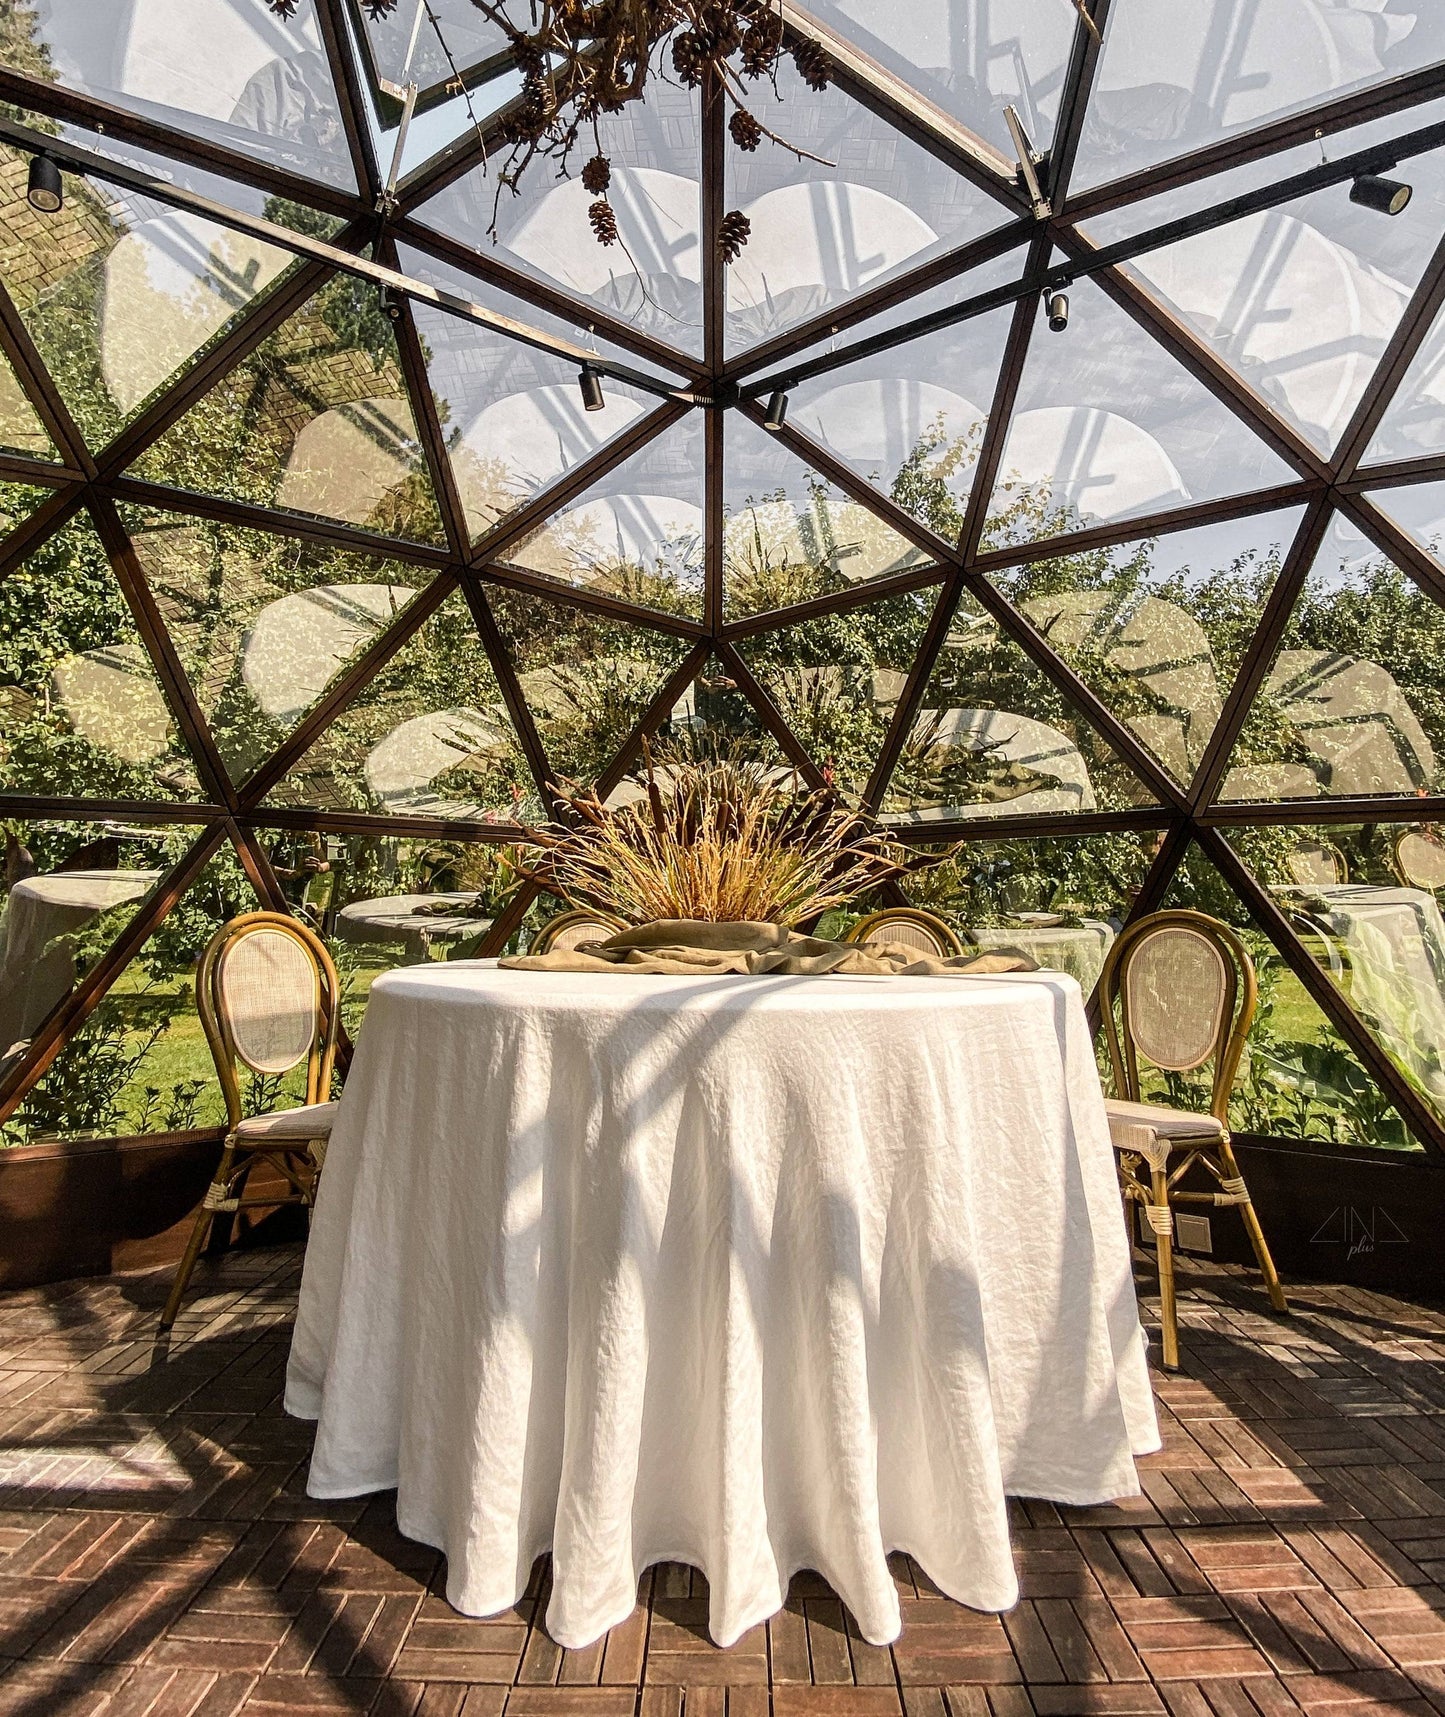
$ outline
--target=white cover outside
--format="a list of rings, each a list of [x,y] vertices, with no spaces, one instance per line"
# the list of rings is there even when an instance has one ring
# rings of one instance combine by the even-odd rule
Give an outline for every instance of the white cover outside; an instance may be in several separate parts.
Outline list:
[[[1103,1104],[1079,987],[1058,973],[1002,978],[684,978],[523,972],[469,962],[393,972],[378,978],[335,1129],[313,1222],[287,1379],[287,1410],[319,1420],[308,1491],[329,1499],[396,1487],[400,1529],[447,1552],[449,1601],[471,1615],[499,1612],[518,1599],[539,1553],[555,1554],[548,1632],[577,1649],[632,1613],[640,1570],[664,1558],[700,1565],[710,1579],[710,1634],[723,1645],[780,1608],[793,1571],[816,1568],[836,1587],[870,1642],[896,1638],[901,1617],[886,1552],[910,1551],[945,1592],[980,1609],[1007,1609],[1018,1597],[1004,1508],[1008,1492],[1087,1505],[1138,1491],[1133,1456],[1159,1446]]]

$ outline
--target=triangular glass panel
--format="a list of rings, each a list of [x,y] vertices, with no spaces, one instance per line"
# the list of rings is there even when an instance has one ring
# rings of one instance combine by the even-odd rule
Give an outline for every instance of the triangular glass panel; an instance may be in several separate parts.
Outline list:
[[[1075,175],[1075,189],[1111,180],[1259,127],[1266,123],[1433,63],[1445,50],[1436,16],[1421,7],[1409,12],[1364,5],[1331,5],[1322,0],[1203,0],[1184,11],[1170,13],[1165,29],[1151,7],[1118,7],[1109,14]]]
[[[0,355],[0,449],[38,460],[55,461],[59,456],[34,407],[9,362]]]
[[[452,183],[415,212],[421,224],[568,294],[578,302],[581,321],[588,303],[685,353],[702,351],[702,296],[699,258],[701,156],[698,94],[656,77],[649,81],[645,99],[630,103],[621,113],[597,117],[597,148],[610,164],[611,180],[607,195],[616,219],[618,239],[604,247],[594,234],[587,211],[596,198],[581,184],[581,168],[594,152],[590,124],[563,177],[534,168],[522,175],[515,195],[500,184],[506,153]]]
[[[1441,791],[1445,783],[1445,712],[1435,678],[1436,664],[1445,658],[1445,610],[1337,515],[1316,558],[1259,695],[1254,700],[1219,795],[1225,801],[1293,799],[1349,795],[1410,796]]]
[[[382,2],[365,8],[361,21],[361,47],[375,76],[399,87],[414,82],[419,88],[418,111],[424,111],[438,100],[452,80],[459,75],[470,85],[478,79],[480,69],[509,46],[504,32],[468,0],[430,0],[429,17],[424,15],[418,28],[414,6]]]
[[[417,319],[442,432],[471,533],[479,536],[640,419],[659,402],[654,396],[608,377],[603,380],[603,408],[585,409],[575,367],[550,355],[486,332],[462,319],[418,308]]]
[[[878,488],[883,495],[950,542],[958,541],[1011,314],[1006,307],[826,374],[795,389],[789,397],[788,425],[804,432]]]
[[[1445,539],[1445,481],[1369,491],[1367,498],[1394,522],[1403,528],[1445,567],[1445,551],[1441,548]]]
[[[1074,976],[1087,996],[1097,983],[1105,958],[1152,861],[1158,837],[1154,832],[1125,831],[1071,838],[1030,837],[969,842],[961,847],[911,847],[925,865],[902,880],[910,902],[943,918],[973,944],[986,949],[1016,948],[1044,967]]]
[[[225,1124],[225,1104],[195,1003],[195,967],[208,941],[226,921],[261,904],[232,849],[226,846],[216,854],[114,982],[0,1132],[5,1142],[154,1133]],[[113,838],[129,868],[99,872],[84,851],[77,856],[86,866],[70,891],[87,907],[110,892],[120,897],[133,885],[147,895],[194,841],[196,830],[125,829]],[[112,943],[142,904],[140,895],[77,920],[73,934],[54,935],[43,976],[55,987],[71,978],[66,955],[76,972]],[[304,1066],[288,1075],[264,1079],[243,1076],[243,1101],[248,1114],[300,1101],[304,1095]],[[37,879],[59,890],[66,882],[64,874]],[[55,913],[54,931],[63,929],[62,915]]]
[[[882,748],[900,686],[912,665],[939,595],[930,587],[739,639],[737,647],[752,673],[774,701],[803,748],[836,788],[847,796],[861,795]]]
[[[901,8],[887,0],[814,0],[813,15],[1013,161],[1015,149],[1002,111],[1006,103],[1015,106],[1037,151],[1047,151],[1052,141],[1059,95],[1076,27],[1077,14],[1062,6],[1041,7],[1028,0],[922,0]]]
[[[1304,510],[1294,508],[1104,549],[1060,554],[995,573],[992,580],[1067,664],[1135,735],[1182,786],[1200,764],[1227,694]]]
[[[690,641],[516,590],[489,587],[487,597],[552,769],[560,778],[587,783],[603,773],[690,647]]]
[[[584,587],[667,613],[699,618],[703,608],[703,427],[701,413],[692,413],[649,442],[555,514],[543,526],[504,552],[506,562],[569,585]]]
[[[176,487],[359,525],[387,534],[433,542],[444,534],[399,359],[394,331],[371,284],[338,274],[253,351],[138,459],[133,474]]]
[[[151,800],[200,798],[196,774],[101,541],[87,518],[77,518],[61,528],[0,584],[0,637],[7,641],[0,671],[0,706],[4,711],[5,742],[0,751],[0,787],[11,793],[65,797]]]
[[[1445,177],[1445,151],[1409,163],[1416,196],[1397,218],[1385,221],[1332,187],[1277,208],[1248,215],[1144,255],[1124,266],[1321,451],[1331,451],[1345,430],[1435,248],[1439,233],[1439,197],[1429,194]]]
[[[1363,467],[1445,452],[1445,311],[1438,313],[1385,411],[1362,460]]]
[[[189,213],[172,210],[96,180],[65,175],[65,207],[54,214],[38,215],[25,200],[28,157],[5,148],[0,151],[0,278],[9,292],[57,389],[91,448],[100,448],[163,386],[180,373],[295,261],[288,252]],[[37,456],[50,457],[47,442]]]
[[[781,143],[766,137],[751,153],[729,146],[726,159],[728,209],[740,212],[750,224],[745,245],[726,271],[726,344],[730,353],[744,350],[1009,220],[1007,207],[831,84],[821,92],[811,90],[785,55],[774,82],[763,79],[747,86],[748,109]]]
[[[316,19],[315,0],[297,0],[286,19],[250,0],[143,0],[98,29],[93,11],[62,0],[40,0],[10,20],[30,56],[39,56],[49,75],[63,86],[271,166],[355,192],[339,104]]]
[[[962,598],[890,782],[883,809],[886,820],[909,824],[964,821],[1031,815],[1054,817],[1149,804],[1150,794],[1128,766],[967,593]],[[898,674],[892,694],[894,704],[904,689],[904,675]]]
[[[126,507],[122,516],[151,589],[227,769],[237,783],[249,776],[286,736],[349,661],[380,634],[433,576],[432,570],[174,513]]]
[[[518,813],[534,819],[541,814],[540,800],[495,677],[464,599],[455,592],[339,713],[284,779],[265,796],[265,805],[466,821],[509,821]]]
[[[725,419],[724,482],[724,609],[734,619],[779,609],[886,575],[929,564],[929,557],[873,512],[839,491],[828,480],[748,420],[730,412]]]
[[[1352,1004],[1373,1038],[1432,1106],[1445,1118],[1445,962],[1445,931],[1432,893],[1401,886],[1393,855],[1400,830],[1376,826],[1252,827],[1226,830],[1228,844],[1285,915],[1305,948]],[[1261,1005],[1251,1037],[1246,1073],[1232,1105],[1231,1119],[1242,1130],[1317,1138],[1346,1145],[1418,1149],[1404,1122],[1269,941],[1242,925],[1261,979]],[[1192,847],[1187,866],[1171,893],[1168,905],[1199,905],[1219,917],[1216,898],[1227,885]],[[1244,915],[1237,903],[1228,917],[1238,924]],[[1200,884],[1211,898],[1199,900]]]
[[[1089,280],[1079,280],[1070,289],[1071,311],[1067,331],[1058,335],[1036,321],[1003,452],[985,534],[988,546],[1038,539],[1087,524],[1108,523],[1289,481],[1294,472],[1186,370],[1162,342],[1151,337]]]
[[[801,787],[797,774],[759,718],[756,710],[720,658],[711,655],[694,680],[678,699],[648,745],[655,770],[665,781],[689,762],[729,757],[759,763],[779,787],[789,790]],[[646,764],[641,756],[605,802],[615,807],[639,801],[646,793]]]

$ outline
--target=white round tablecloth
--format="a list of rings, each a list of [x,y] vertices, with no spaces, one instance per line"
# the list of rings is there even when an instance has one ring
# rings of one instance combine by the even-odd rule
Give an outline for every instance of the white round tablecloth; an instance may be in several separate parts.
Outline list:
[[[792,1572],[812,1567],[833,1583],[871,1642],[896,1638],[901,1617],[886,1552],[911,1552],[945,1592],[979,1609],[1007,1609],[1018,1597],[1005,1516],[1006,1493],[1087,1505],[1138,1491],[1133,1456],[1159,1446],[1104,1111],[1080,990],[1071,978],[671,977],[523,972],[470,962],[396,971],[378,978],[334,1130],[310,1238],[285,1393],[288,1411],[318,1420],[308,1491],[328,1499],[396,1487],[400,1530],[447,1553],[449,1601],[482,1616],[516,1602],[540,1553],[554,1553],[548,1632],[564,1647],[581,1647],[632,1613],[640,1571],[657,1560],[687,1561],[708,1574],[711,1636],[724,1645],[781,1607]]]

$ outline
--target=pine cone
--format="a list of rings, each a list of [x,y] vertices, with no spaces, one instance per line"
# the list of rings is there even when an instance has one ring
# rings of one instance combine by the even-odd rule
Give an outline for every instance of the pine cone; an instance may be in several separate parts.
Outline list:
[[[297,8],[297,0],[267,0],[268,7],[274,14],[283,19],[289,19],[295,15]]]
[[[696,87],[701,83],[708,60],[707,45],[701,36],[693,31],[681,32],[673,41],[672,54],[674,70],[685,87]]]
[[[611,174],[610,163],[606,156],[599,154],[589,159],[581,170],[581,181],[583,186],[589,193],[599,197],[606,193],[609,187]]]
[[[754,78],[768,75],[775,67],[782,45],[782,23],[776,14],[768,12],[747,29],[741,41],[741,64],[744,74]]]
[[[390,15],[395,9],[398,0],[362,0],[363,9],[368,19],[373,22],[380,22]]]
[[[739,108],[734,111],[729,122],[729,131],[733,141],[739,149],[745,152],[751,152],[757,150],[762,138],[762,127],[753,115],[745,109]]]
[[[729,264],[735,261],[750,237],[751,223],[747,216],[738,209],[724,214],[719,224],[717,239],[719,253],[723,262]]]
[[[830,67],[825,53],[816,41],[806,40],[798,44],[793,51],[794,64],[798,73],[809,87],[815,91],[821,91],[827,88],[830,81]]]
[[[589,204],[588,216],[594,235],[598,242],[605,247],[616,243],[618,239],[618,229],[615,213],[609,201],[603,196]]]

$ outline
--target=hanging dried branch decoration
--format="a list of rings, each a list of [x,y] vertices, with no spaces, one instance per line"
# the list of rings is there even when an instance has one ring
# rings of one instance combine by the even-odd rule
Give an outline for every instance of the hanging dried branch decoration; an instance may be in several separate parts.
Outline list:
[[[381,22],[393,12],[398,4],[398,0],[362,0],[362,8],[367,18],[373,22]]]

